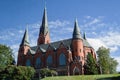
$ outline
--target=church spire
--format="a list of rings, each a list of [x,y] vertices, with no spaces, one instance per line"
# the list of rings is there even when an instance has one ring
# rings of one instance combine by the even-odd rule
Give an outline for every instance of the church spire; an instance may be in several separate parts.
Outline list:
[[[74,25],[73,38],[81,38],[80,29],[79,28],[77,18]]]
[[[29,38],[28,33],[28,29],[26,28],[22,41],[20,45],[21,46],[26,46],[24,45],[29,46]]]
[[[45,6],[44,11],[43,18],[42,19],[42,23],[40,29],[38,40],[37,44],[40,45],[41,44],[45,44],[50,43],[50,38],[48,26],[47,15],[47,11]]]
[[[83,38],[84,39],[86,40],[86,33],[84,31]]]
[[[49,32],[48,26],[47,15],[46,6],[44,9],[43,19],[42,17],[42,22],[40,30],[40,34],[41,32],[44,36],[45,35]]]

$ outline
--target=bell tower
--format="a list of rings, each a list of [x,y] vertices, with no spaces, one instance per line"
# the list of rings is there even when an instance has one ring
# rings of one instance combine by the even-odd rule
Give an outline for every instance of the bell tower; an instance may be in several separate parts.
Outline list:
[[[80,31],[77,20],[76,19],[74,26],[73,36],[72,41],[72,46],[73,56],[73,60],[83,61],[82,60],[84,56],[83,53],[83,40],[81,36]]]
[[[50,36],[48,26],[47,15],[46,6],[44,9],[43,19],[42,17],[42,23],[40,28],[39,35],[37,43],[37,45],[50,43]]]

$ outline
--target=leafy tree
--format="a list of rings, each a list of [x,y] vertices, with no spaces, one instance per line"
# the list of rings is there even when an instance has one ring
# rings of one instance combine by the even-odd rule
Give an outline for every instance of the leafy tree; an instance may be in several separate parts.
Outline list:
[[[47,76],[56,76],[57,74],[57,72],[53,70],[51,70],[47,68],[44,68],[40,70],[41,77],[43,78]]]
[[[12,49],[9,47],[5,45],[0,44],[0,67],[6,66],[12,64],[13,64],[14,60],[13,56],[12,58],[13,53],[12,55]]]
[[[116,72],[116,67],[118,63],[117,62],[117,61],[110,57],[110,53],[109,49],[107,49],[104,47],[100,47],[97,52],[98,58],[98,62],[99,66],[101,69],[100,73],[101,71],[103,75],[104,74],[107,74]]]
[[[32,77],[33,77],[35,72],[34,68],[30,67],[20,66],[13,65],[15,61],[14,60],[12,50],[11,48],[5,45],[0,44],[0,80],[30,80],[31,78]]]
[[[94,74],[98,74],[98,69],[96,61],[93,57],[91,53],[88,53],[86,62],[85,67],[85,74],[90,74],[88,75]]]
[[[7,66],[3,69],[0,71],[0,80],[29,80],[33,77],[35,72],[34,68],[30,67],[20,66],[10,65],[8,66]]]
[[[116,68],[118,64],[119,63],[115,60],[113,59],[115,58],[110,58],[110,59],[109,63],[110,61],[109,65],[109,69],[111,74],[114,73],[116,73]]]

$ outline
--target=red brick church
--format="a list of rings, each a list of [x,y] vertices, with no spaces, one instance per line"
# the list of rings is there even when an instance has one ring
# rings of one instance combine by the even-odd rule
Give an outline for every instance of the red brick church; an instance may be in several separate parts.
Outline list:
[[[21,43],[19,49],[18,54],[18,58],[17,65],[27,66],[31,66],[35,68],[37,70],[44,68],[48,67],[46,68],[52,69],[58,72],[58,75],[69,75],[84,74],[84,66],[86,59],[87,54],[90,53],[92,54],[95,59],[96,57],[96,55],[93,48],[91,47],[86,38],[85,33],[83,36],[81,35],[77,20],[75,21],[74,26],[73,34],[72,38],[68,39],[66,39],[54,42],[50,42],[50,34],[48,26],[47,16],[47,12],[45,7],[42,20],[42,24],[41,24],[39,33],[38,37],[37,44],[36,46],[30,46],[28,35],[28,30],[26,29]]]

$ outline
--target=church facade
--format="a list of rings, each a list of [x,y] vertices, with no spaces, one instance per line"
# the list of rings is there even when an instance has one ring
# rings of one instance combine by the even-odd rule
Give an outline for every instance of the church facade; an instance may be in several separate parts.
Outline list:
[[[50,39],[50,35],[48,25],[47,16],[47,12],[45,7],[42,20],[42,24],[41,24],[38,38],[37,43],[37,45],[32,47],[30,45],[28,36],[28,30],[26,29],[21,43],[19,49],[18,54],[18,58],[17,65],[26,66],[31,66],[35,68],[37,70],[39,70],[43,68],[48,68],[54,70],[58,72],[58,75],[77,75],[84,74],[84,65],[87,58],[86,58],[88,53],[92,54],[95,59],[96,59],[96,55],[94,50],[90,45],[87,40],[85,34],[83,36],[81,35],[77,20],[75,21],[74,25],[73,34],[72,38],[67,39],[59,41],[53,42],[51,44]]]

